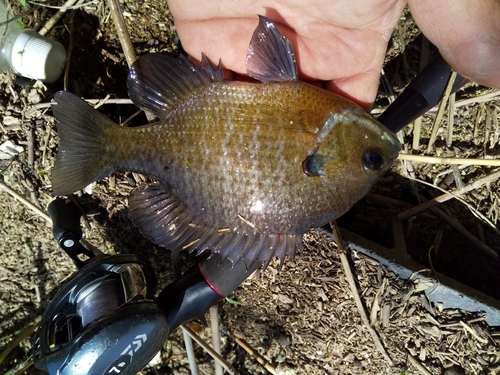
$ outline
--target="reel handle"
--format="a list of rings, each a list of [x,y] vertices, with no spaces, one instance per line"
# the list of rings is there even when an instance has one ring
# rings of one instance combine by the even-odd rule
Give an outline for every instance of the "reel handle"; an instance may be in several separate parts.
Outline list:
[[[83,246],[80,241],[83,235],[80,224],[81,213],[77,206],[72,201],[61,198],[57,198],[49,204],[48,209],[49,216],[51,217],[53,226],[53,235],[59,245],[73,261],[74,264],[80,269],[87,264],[88,259],[84,261],[79,257],[83,255],[90,259],[97,254]]]

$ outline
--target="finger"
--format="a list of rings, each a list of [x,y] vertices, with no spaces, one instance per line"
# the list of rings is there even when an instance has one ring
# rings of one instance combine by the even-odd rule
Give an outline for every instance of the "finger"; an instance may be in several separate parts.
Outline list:
[[[438,47],[443,57],[458,73],[478,83],[489,86],[500,87],[500,30],[500,2],[495,0],[484,0],[480,1],[470,0],[442,0],[438,1],[430,0],[409,0],[410,10],[417,24],[428,39]]]
[[[351,100],[356,103],[369,112],[371,109],[376,96],[377,90],[379,84],[380,70],[371,70],[371,71],[356,75],[343,80],[328,81],[325,86],[325,88]]]

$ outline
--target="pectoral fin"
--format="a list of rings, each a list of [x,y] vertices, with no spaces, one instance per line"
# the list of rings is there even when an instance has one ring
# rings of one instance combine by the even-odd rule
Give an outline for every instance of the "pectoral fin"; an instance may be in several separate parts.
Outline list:
[[[167,184],[151,184],[134,191],[129,198],[130,217],[143,235],[159,245],[174,251],[184,250],[202,252],[206,250],[222,255],[222,259],[230,259],[234,264],[242,258],[249,269],[256,262],[262,263],[266,266],[274,256],[278,257],[283,261],[287,254],[293,260],[296,249],[301,243],[301,235],[285,235],[281,234],[271,235],[256,233],[245,233],[235,232],[212,219],[199,214],[195,214],[177,197],[173,193]]]

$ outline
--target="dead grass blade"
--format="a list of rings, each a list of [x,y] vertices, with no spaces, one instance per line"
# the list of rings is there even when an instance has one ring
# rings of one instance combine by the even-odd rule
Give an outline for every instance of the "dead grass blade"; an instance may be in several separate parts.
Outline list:
[[[442,117],[449,97],[454,83],[456,79],[457,73],[453,71],[448,81],[447,86],[443,95],[435,121],[432,129],[432,133],[427,147],[427,152],[430,152],[434,144]]]
[[[495,166],[500,166],[500,159],[488,159],[466,158],[456,158],[436,157],[419,155],[415,155],[400,153],[398,157],[399,160],[404,160],[417,162],[422,163],[440,164],[459,165],[472,165]]]
[[[438,204],[449,200],[453,198],[459,199],[459,195],[461,195],[471,191],[479,188],[485,184],[490,183],[500,178],[500,170],[493,173],[487,175],[477,180],[472,183],[465,185],[460,192],[450,192],[446,193],[424,203],[419,205],[399,214],[398,219],[402,220],[414,215]]]

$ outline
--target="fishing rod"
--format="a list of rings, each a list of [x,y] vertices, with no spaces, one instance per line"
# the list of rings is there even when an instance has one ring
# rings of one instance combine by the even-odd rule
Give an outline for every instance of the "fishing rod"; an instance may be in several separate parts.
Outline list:
[[[439,103],[445,90],[451,75],[451,68],[441,55],[437,55],[410,83],[396,99],[377,119],[390,130],[394,132],[398,131]],[[458,74],[452,87],[451,93],[455,92],[469,81]]]

